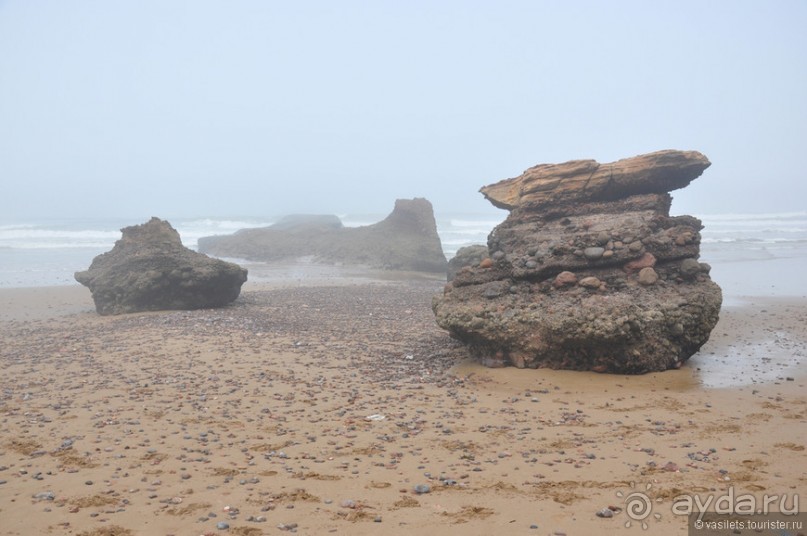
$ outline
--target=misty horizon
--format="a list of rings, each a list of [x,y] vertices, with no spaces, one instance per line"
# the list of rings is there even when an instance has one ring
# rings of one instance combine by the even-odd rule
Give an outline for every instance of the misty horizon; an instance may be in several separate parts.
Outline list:
[[[493,208],[478,191],[482,186],[515,176],[537,164],[592,158],[604,163],[663,149],[698,150],[713,164],[686,189],[673,192],[673,214],[764,213],[802,210],[807,188],[801,165],[802,142],[807,138],[807,34],[807,4],[793,0],[766,2],[506,2],[380,3],[170,2],[28,2],[0,1],[0,219],[93,218],[273,217],[291,213],[342,214],[388,214],[398,198],[425,197],[438,213],[482,213],[505,219],[507,212]]]

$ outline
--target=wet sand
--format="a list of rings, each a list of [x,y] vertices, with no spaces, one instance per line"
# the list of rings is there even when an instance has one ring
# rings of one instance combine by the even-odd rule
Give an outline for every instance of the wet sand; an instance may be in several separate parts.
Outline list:
[[[145,313],[108,317],[95,315],[88,290],[78,286],[0,291],[0,534],[187,535],[214,534],[475,534],[576,535],[642,533],[641,520],[628,518],[624,497],[639,490],[652,498],[652,512],[644,520],[650,534],[687,534],[685,518],[671,514],[672,499],[682,494],[797,494],[807,489],[807,373],[807,299],[737,299],[724,309],[711,341],[680,370],[634,377],[547,370],[486,369],[466,359],[463,349],[434,324],[429,301],[443,283],[429,279],[388,281],[304,276],[289,285],[247,285],[235,305],[217,310]],[[613,505],[611,519],[595,515]]]

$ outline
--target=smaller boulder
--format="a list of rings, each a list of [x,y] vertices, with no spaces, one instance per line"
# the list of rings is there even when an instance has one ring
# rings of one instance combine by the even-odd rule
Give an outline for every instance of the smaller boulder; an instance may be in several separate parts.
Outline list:
[[[122,237],[110,251],[96,257],[87,271],[75,272],[75,280],[90,289],[98,314],[111,315],[143,311],[196,309],[222,306],[235,300],[240,293],[241,286],[247,279],[247,270],[235,264],[212,258],[184,247],[177,231],[166,221],[154,217],[145,224],[122,228]]]

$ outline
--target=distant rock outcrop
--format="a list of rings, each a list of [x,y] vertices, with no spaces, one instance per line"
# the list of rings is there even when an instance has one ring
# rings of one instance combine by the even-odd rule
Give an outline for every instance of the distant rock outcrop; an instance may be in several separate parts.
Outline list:
[[[306,227],[315,228],[319,228],[342,229],[343,225],[340,219],[335,215],[299,214],[291,214],[283,217],[269,227],[274,230],[287,230]]]
[[[473,353],[489,366],[544,367],[626,373],[641,373],[679,367],[707,341],[719,315],[722,298],[721,290],[709,277],[709,265],[698,262],[701,222],[692,216],[670,217],[671,196],[666,192],[688,185],[711,164],[698,152],[662,151],[602,165],[590,160],[531,167],[521,176],[484,187],[481,191],[495,205],[512,211],[506,220],[492,231],[487,241],[490,258],[460,270],[433,304],[438,324],[468,345]]]
[[[397,200],[393,211],[385,220],[372,225],[352,228],[334,224],[337,216],[320,216],[315,219],[297,219],[290,225],[287,219],[267,228],[243,229],[231,235],[204,237],[198,241],[200,251],[222,257],[241,258],[256,261],[273,261],[309,257],[320,263],[367,266],[374,268],[445,273],[447,264],[437,230],[431,202],[422,198],[407,200]]]
[[[90,289],[98,314],[105,315],[128,313],[140,311],[196,309],[222,306],[238,298],[242,284],[247,280],[247,271],[238,265],[209,257],[184,247],[177,231],[166,221],[153,217],[148,223],[122,228],[122,237],[110,251],[95,257],[89,269],[75,274],[75,280]]]

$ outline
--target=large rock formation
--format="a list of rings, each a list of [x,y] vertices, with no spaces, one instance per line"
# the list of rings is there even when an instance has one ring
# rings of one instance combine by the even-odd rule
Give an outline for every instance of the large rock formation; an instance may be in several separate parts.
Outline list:
[[[717,321],[722,300],[721,288],[709,279],[709,265],[698,262],[701,222],[692,216],[670,217],[671,190],[686,186],[711,164],[698,152],[662,151],[602,165],[590,160],[532,167],[521,176],[481,188],[482,193],[495,205],[512,211],[506,220],[492,231],[488,239],[489,257],[473,267],[462,269],[433,302],[437,323],[456,338],[467,343],[473,354],[490,366],[542,367],[626,373],[639,373],[677,368],[705,343]]]
[[[75,274],[75,279],[90,289],[98,313],[103,315],[118,314],[142,311],[207,308],[221,306],[231,302],[238,297],[242,285],[247,279],[247,271],[238,265],[209,257],[184,247],[177,231],[166,221],[153,218],[146,223],[122,229],[122,237],[110,251],[95,257],[89,269]]]
[[[418,198],[409,200],[397,200],[393,211],[385,220],[372,225],[352,228],[334,224],[334,216],[285,219],[270,227],[254,229],[242,229],[232,235],[206,237],[199,239],[199,250],[222,257],[240,258],[258,261],[273,261],[309,257],[318,262],[325,263],[368,266],[374,268],[445,273],[447,264],[437,231],[431,203],[427,199]]]

